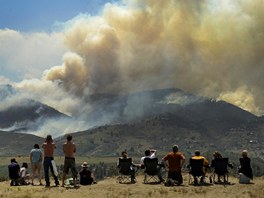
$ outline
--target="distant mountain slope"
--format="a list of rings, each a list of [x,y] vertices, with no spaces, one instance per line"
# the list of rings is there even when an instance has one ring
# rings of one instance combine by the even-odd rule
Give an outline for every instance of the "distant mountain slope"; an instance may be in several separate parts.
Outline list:
[[[124,123],[137,122],[140,120],[155,116],[161,114],[171,113],[188,120],[196,122],[201,122],[205,124],[215,124],[219,123],[218,127],[227,128],[234,127],[256,118],[256,116],[233,105],[222,101],[217,101],[210,99],[193,95],[185,92],[179,89],[164,89],[160,90],[148,91],[126,95],[117,96],[111,95],[100,95],[92,96],[89,102],[93,108],[93,111],[88,114],[88,120],[93,120],[95,121],[102,120],[102,124]]]
[[[44,142],[44,138],[28,134],[17,133],[13,133],[5,132],[0,131],[0,156],[18,156],[20,155],[25,156],[29,156],[29,154],[35,143],[40,144],[40,145]]]
[[[262,132],[257,127],[252,136],[245,136],[248,127],[258,120],[258,117],[231,104],[221,101],[217,101],[192,95],[184,92],[178,89],[167,89],[136,93],[131,95],[117,96],[98,95],[92,99],[96,110],[92,115],[100,117],[99,115],[107,117],[112,115],[110,124],[99,126],[92,129],[74,134],[74,138],[76,142],[80,146],[79,153],[86,155],[114,155],[124,149],[128,150],[133,154],[137,155],[144,152],[145,149],[150,147],[160,149],[163,153],[173,144],[177,143],[185,150],[190,152],[194,149],[217,150],[229,150],[238,151],[248,146],[257,147],[261,144],[247,145],[253,137],[261,136]],[[57,143],[62,144],[65,138],[63,138]]]
[[[65,118],[69,116],[59,112],[55,109],[37,101],[31,99],[23,98],[21,99],[17,99],[16,103],[12,102],[10,106],[3,106],[0,109],[0,128],[9,128],[8,131],[16,131],[25,130],[25,131],[29,130],[33,131],[37,129],[40,123],[44,123],[45,119],[60,118]],[[12,87],[11,85],[0,85],[0,101],[5,102],[2,104],[9,104],[5,100],[11,97],[15,98],[17,93]],[[21,98],[18,95],[17,98]]]
[[[32,100],[22,100],[24,101],[20,101],[20,103],[15,106],[10,107],[4,110],[5,111],[0,111],[0,127],[5,128],[10,127],[15,124],[21,124],[21,126],[25,126],[26,127],[28,123],[33,122],[39,119],[43,119],[59,117],[63,116],[65,117],[67,116],[50,107],[39,102]]]
[[[218,150],[226,152],[234,151],[238,152],[242,149],[250,147],[255,148],[259,147],[264,149],[264,146],[259,143],[250,144],[250,140],[255,139],[256,136],[260,137],[264,136],[261,130],[256,129],[251,135],[248,135],[247,127],[250,122],[248,118],[256,119],[250,115],[246,114],[246,119],[241,119],[245,116],[238,117],[234,117],[235,113],[224,114],[216,115],[211,119],[201,111],[201,113],[194,113],[189,110],[187,114],[184,110],[185,115],[183,116],[178,112],[174,114],[172,113],[161,114],[144,120],[123,124],[106,125],[87,130],[82,132],[74,133],[74,141],[79,146],[78,153],[82,155],[109,156],[115,155],[126,149],[133,155],[139,155],[143,153],[146,148],[156,148],[162,153],[167,152],[174,143],[179,144],[182,150],[191,154],[196,149],[209,150],[213,151]],[[65,137],[62,137],[56,140],[60,146],[65,141]],[[213,112],[215,107],[210,107],[211,111],[207,109],[209,115]],[[242,111],[242,114],[247,112]],[[217,106],[219,104],[213,104]]]
[[[95,122],[94,128],[74,133],[74,140],[78,147],[78,155],[85,155],[107,156],[117,155],[121,150],[126,149],[132,154],[139,155],[143,153],[146,148],[156,148],[165,153],[174,143],[179,144],[181,148],[187,152],[191,152],[195,149],[232,151],[237,152],[245,148],[256,149],[258,154],[264,147],[259,140],[264,137],[263,133],[264,129],[264,119],[260,118],[231,104],[222,101],[218,101],[193,95],[178,89],[163,89],[118,96],[105,94],[95,95],[88,99],[89,105],[93,106],[93,111],[87,113],[86,121]],[[0,126],[5,127],[12,126],[15,122],[20,124],[15,131],[29,126],[34,129],[36,120],[59,116],[64,116],[55,110],[45,105],[35,101],[26,100],[15,106],[8,107],[8,110],[0,111]],[[65,139],[63,135],[55,140],[60,148]]]

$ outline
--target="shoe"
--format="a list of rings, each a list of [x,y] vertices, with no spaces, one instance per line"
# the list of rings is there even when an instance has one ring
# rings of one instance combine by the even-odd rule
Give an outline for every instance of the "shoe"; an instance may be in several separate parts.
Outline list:
[[[196,178],[194,178],[194,182],[193,183],[194,185],[198,185],[198,179]]]
[[[46,184],[45,187],[48,188],[51,186],[48,184]]]

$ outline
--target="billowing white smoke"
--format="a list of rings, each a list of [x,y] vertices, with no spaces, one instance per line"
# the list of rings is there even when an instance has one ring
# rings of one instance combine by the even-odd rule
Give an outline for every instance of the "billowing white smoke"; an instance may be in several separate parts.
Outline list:
[[[195,1],[191,0],[180,1],[174,0],[159,1],[155,0],[127,0],[120,4],[106,4],[101,16],[89,16],[81,15],[66,23],[67,27],[64,42],[69,52],[64,55],[62,64],[45,71],[42,80],[29,80],[21,82],[16,86],[27,90],[39,100],[57,109],[70,115],[78,115],[89,112],[92,108],[87,102],[91,95],[101,93],[121,94],[153,89],[174,87],[204,96],[225,100],[258,115],[263,114],[264,108],[263,100],[264,96],[263,88],[264,84],[264,58],[263,54],[264,48],[264,5],[263,0],[250,1],[246,0],[233,1],[225,0],[220,1],[212,0]],[[128,112],[134,108],[127,107]]]
[[[123,93],[160,88],[175,87],[199,94],[215,98],[223,99],[235,104],[241,104],[236,100],[242,100],[242,107],[256,114],[262,114],[264,109],[262,103],[264,78],[261,77],[264,70],[263,48],[264,34],[264,13],[262,12],[264,5],[262,0],[250,1],[243,0],[239,1],[184,1],[166,0],[168,1],[143,0],[139,1],[124,1],[124,5],[106,4],[102,16],[92,17],[79,17],[71,21],[65,37],[65,42],[70,52],[64,56],[64,64],[54,67],[46,72],[45,79],[53,81],[59,81],[65,90],[81,99],[96,93]],[[237,90],[243,91],[245,96],[251,96],[252,100],[245,100],[236,95]],[[233,97],[227,97],[230,93]]]

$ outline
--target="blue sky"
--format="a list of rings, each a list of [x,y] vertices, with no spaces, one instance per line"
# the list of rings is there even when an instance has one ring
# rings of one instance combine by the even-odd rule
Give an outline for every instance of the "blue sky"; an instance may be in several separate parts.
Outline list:
[[[90,16],[101,15],[105,4],[109,2],[116,2],[113,0],[0,0],[0,82],[5,83],[11,81],[17,82],[24,79],[37,78],[41,78],[43,71],[55,65],[61,65],[63,55],[67,50],[63,44],[62,35],[58,35],[54,33],[61,33],[61,25],[81,14]]]
[[[23,32],[34,31],[52,31],[55,22],[64,22],[76,16],[81,13],[86,13],[92,15],[96,15],[101,9],[103,5],[107,2],[111,2],[111,0],[0,0],[0,29],[8,28]]]

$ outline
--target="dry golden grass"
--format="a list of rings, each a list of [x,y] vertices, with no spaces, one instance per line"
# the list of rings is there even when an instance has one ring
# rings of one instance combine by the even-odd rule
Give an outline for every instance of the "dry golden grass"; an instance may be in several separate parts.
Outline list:
[[[214,197],[235,198],[264,198],[264,177],[254,179],[254,184],[242,185],[244,184],[239,184],[236,178],[229,178],[229,181],[234,185],[226,185],[226,186],[218,184],[203,186],[196,186],[188,185],[188,175],[184,175],[184,185],[180,186],[167,187],[160,184],[143,184],[143,176],[141,175],[137,177],[137,184],[121,184],[117,183],[116,178],[108,178],[102,181],[99,181],[98,184],[89,186],[82,186],[78,189],[70,188],[56,187],[46,188],[43,186],[25,186],[13,187],[9,186],[9,182],[2,182],[0,189],[0,197],[25,198],[71,198],[75,197],[108,198],[147,198],[166,197],[170,198],[174,197],[203,198],[205,197],[210,198]]]

